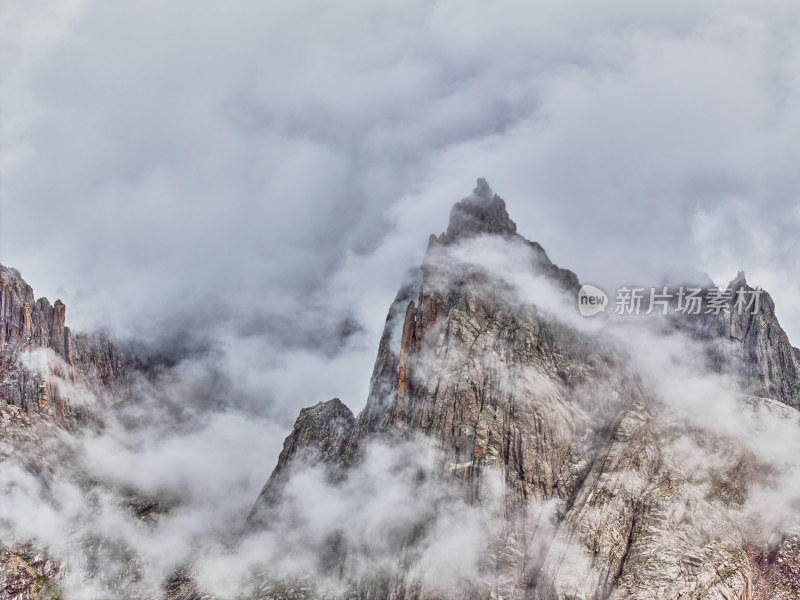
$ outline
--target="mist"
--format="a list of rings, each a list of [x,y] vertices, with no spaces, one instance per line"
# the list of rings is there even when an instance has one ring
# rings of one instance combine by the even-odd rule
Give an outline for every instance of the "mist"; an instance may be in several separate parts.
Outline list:
[[[495,504],[483,511],[466,505],[440,469],[449,457],[417,440],[413,474],[400,467],[409,448],[375,445],[348,479],[336,485],[317,482],[313,464],[295,472],[284,507],[299,522],[292,540],[281,526],[235,542],[229,533],[240,530],[301,408],[339,396],[356,414],[364,406],[384,318],[405,273],[421,264],[429,234],[443,231],[451,205],[481,176],[504,198],[522,236],[540,242],[555,263],[610,291],[621,285],[655,285],[704,272],[723,282],[741,269],[773,296],[780,321],[793,341],[800,339],[799,264],[800,13],[792,1],[677,3],[653,7],[622,0],[603,4],[504,1],[489,7],[473,2],[407,2],[401,7],[375,7],[356,1],[326,7],[308,2],[128,2],[9,0],[0,7],[0,105],[0,263],[18,268],[39,295],[67,302],[67,323],[74,331],[104,331],[160,365],[154,372],[136,375],[130,404],[77,388],[64,377],[67,369],[51,352],[26,354],[25,367],[48,377],[65,397],[102,415],[102,425],[73,438],[33,419],[48,431],[42,447],[25,438],[2,441],[2,535],[36,541],[66,563],[68,597],[103,597],[104,582],[88,583],[94,560],[78,549],[102,539],[107,571],[146,597],[177,570],[193,563],[197,581],[224,594],[240,594],[248,576],[267,565],[289,578],[347,521],[352,575],[395,559],[378,537],[405,501],[427,518],[432,532],[414,556],[417,577],[433,586],[428,567],[460,586],[479,559],[469,552],[492,538]],[[751,535],[772,538],[793,528],[799,500],[796,416],[779,405],[742,399],[742,389],[703,368],[703,348],[678,333],[667,336],[649,320],[579,316],[572,297],[529,269],[530,249],[515,243],[481,237],[428,258],[446,269],[480,267],[504,285],[486,290],[512,306],[530,309],[605,346],[615,346],[653,386],[653,411],[670,423],[690,424],[706,433],[679,437],[670,451],[676,465],[693,464],[698,499],[705,497],[711,473],[729,468],[734,454],[771,467],[730,519],[757,519]],[[542,504],[539,552],[555,543],[558,503]],[[618,407],[611,398],[596,406],[588,389],[580,407],[604,424]],[[400,529],[418,526],[416,512],[400,519]],[[374,488],[377,470],[392,474],[381,489]],[[141,520],[149,499],[161,507]],[[453,511],[464,514],[464,530],[453,523]],[[415,488],[419,471],[430,483]]]

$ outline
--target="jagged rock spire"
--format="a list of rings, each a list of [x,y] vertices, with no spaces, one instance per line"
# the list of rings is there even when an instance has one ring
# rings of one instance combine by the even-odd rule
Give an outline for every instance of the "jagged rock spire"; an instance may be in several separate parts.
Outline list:
[[[483,234],[516,235],[516,225],[509,216],[503,199],[494,194],[485,179],[479,178],[471,196],[463,199],[454,205],[451,211],[449,224],[443,241],[447,243],[459,238]]]
[[[294,425],[292,433],[286,438],[275,469],[263,489],[248,518],[251,524],[258,522],[260,505],[275,501],[287,479],[290,466],[296,460],[316,460],[331,467],[330,476],[335,479],[338,468],[343,467],[345,462],[343,455],[354,429],[355,419],[349,408],[343,404],[339,398],[333,399],[302,409]]]
[[[728,284],[728,289],[736,290],[743,287],[746,289],[749,288],[746,279],[745,272],[740,269],[737,274],[735,278]]]
[[[66,325],[66,308],[64,303],[58,299],[52,306],[46,297],[36,300],[31,286],[26,283],[17,269],[5,267],[0,263],[0,352],[4,351],[6,347],[20,342],[26,344],[51,349],[59,355],[68,363],[72,364],[72,337],[69,329]]]

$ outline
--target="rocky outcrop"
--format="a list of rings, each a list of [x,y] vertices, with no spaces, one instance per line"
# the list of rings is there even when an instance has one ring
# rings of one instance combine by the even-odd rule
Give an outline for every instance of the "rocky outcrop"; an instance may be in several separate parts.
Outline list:
[[[774,302],[768,292],[759,290],[758,297],[758,306],[742,310],[732,309],[728,315],[727,332],[733,347],[732,370],[739,374],[741,380],[750,383],[750,393],[759,396],[777,399],[792,407],[800,409],[800,350],[792,346],[776,316]],[[742,271],[728,286],[734,300],[740,292],[746,292],[749,299],[757,291],[748,285]]]
[[[249,517],[251,524],[257,523],[263,515],[259,508],[275,501],[287,479],[292,468],[303,462],[319,463],[329,467],[329,476],[334,480],[346,463],[345,455],[354,430],[355,420],[351,411],[337,397],[327,402],[321,402],[314,406],[302,409],[294,425],[292,433],[286,438],[276,466],[260,495]]]
[[[0,547],[0,597],[16,600],[55,600],[61,597],[60,589],[56,582],[62,575],[62,567],[56,562],[36,551],[30,545],[13,551]]]
[[[96,420],[79,396],[96,395],[125,381],[133,358],[127,355],[104,334],[98,333],[74,335],[66,324],[66,306],[58,299],[52,306],[46,297],[34,300],[33,289],[23,280],[18,270],[0,265],[0,401],[20,407],[25,411],[48,416],[65,427],[73,429],[84,423]]]
[[[452,243],[458,239],[466,237],[487,234],[512,236],[516,234],[516,225],[509,217],[505,203],[499,196],[493,194],[486,180],[482,178],[478,180],[477,186],[472,195],[456,203],[451,210],[450,221],[446,232],[440,236],[440,241],[444,243]]]
[[[724,310],[709,312],[709,290],[714,288],[714,284],[709,280],[701,295],[702,303],[698,314],[678,314],[673,312],[670,321],[673,326],[705,344],[709,369],[732,376],[746,393],[760,397],[773,398],[795,408],[800,408],[800,350],[792,346],[775,313],[775,303],[767,291],[749,286],[744,273],[740,272],[732,281],[722,288],[722,294],[727,298]]]
[[[33,290],[21,277],[19,271],[0,265],[0,345],[0,352],[11,346],[21,345],[50,348],[70,365],[72,361],[71,334],[66,324],[66,306],[58,299],[53,306],[45,297],[34,300]]]
[[[759,573],[756,581],[751,587],[752,600],[758,600],[762,598],[772,600],[787,600],[800,598],[800,531],[795,531],[789,533],[779,544],[767,551],[757,548],[751,548],[748,554],[754,572]]]

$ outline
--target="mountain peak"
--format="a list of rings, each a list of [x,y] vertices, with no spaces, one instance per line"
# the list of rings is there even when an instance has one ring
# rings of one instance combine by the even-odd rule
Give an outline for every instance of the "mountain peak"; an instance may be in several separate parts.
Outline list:
[[[736,290],[744,287],[745,289],[749,288],[746,279],[745,272],[740,269],[737,274],[735,278],[728,284],[728,289]]]
[[[510,219],[503,199],[493,193],[489,185],[485,179],[479,178],[471,196],[463,199],[455,204],[451,210],[450,219],[444,241],[451,242],[457,239],[483,234],[510,235],[516,234],[516,224]]]

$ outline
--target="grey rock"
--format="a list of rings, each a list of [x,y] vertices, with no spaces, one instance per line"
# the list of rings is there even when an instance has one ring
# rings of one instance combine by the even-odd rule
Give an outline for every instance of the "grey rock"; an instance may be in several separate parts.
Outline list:
[[[45,297],[34,301],[33,289],[23,279],[18,270],[0,265],[0,401],[21,407],[25,412],[34,412],[48,416],[67,429],[75,429],[84,424],[97,422],[97,418],[83,403],[75,401],[70,391],[96,395],[114,386],[121,387],[126,382],[133,359],[105,335],[100,333],[74,335],[66,324],[66,307],[59,299],[52,305]],[[33,369],[30,363],[34,363],[45,369]]]
[[[248,519],[253,525],[266,516],[258,509],[275,501],[287,479],[292,466],[303,461],[315,462],[327,465],[330,469],[330,477],[334,479],[346,464],[345,453],[349,445],[355,426],[355,420],[351,411],[337,397],[327,402],[321,402],[314,406],[302,409],[294,425],[293,431],[285,440],[276,466],[264,487]]]

